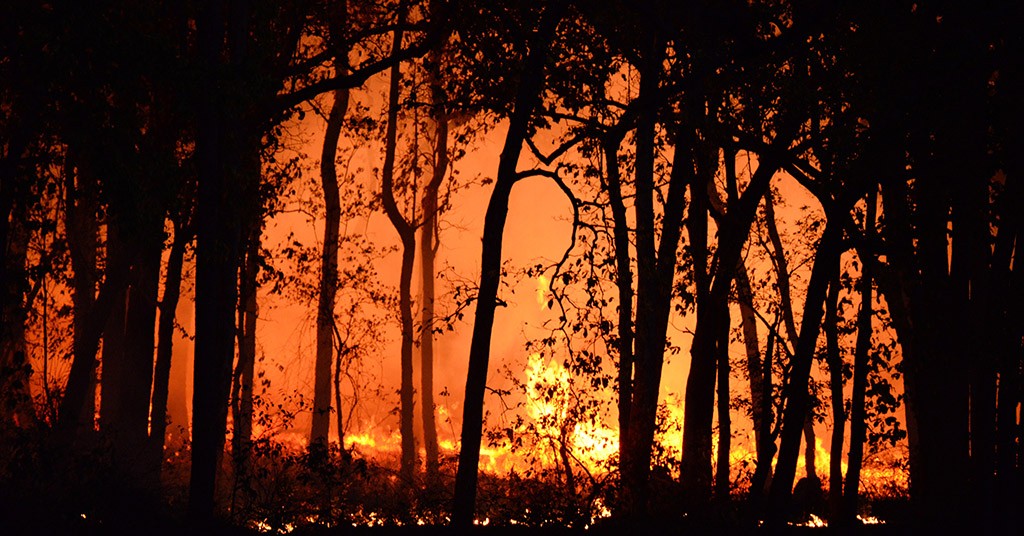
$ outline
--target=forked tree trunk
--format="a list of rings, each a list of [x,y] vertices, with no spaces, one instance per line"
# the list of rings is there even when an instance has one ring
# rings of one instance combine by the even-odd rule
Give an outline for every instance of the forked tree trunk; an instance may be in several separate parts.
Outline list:
[[[65,442],[71,441],[78,432],[83,414],[90,398],[95,395],[95,376],[99,343],[109,316],[114,308],[115,302],[124,299],[124,291],[127,286],[130,267],[124,258],[108,258],[103,281],[91,314],[84,326],[80,337],[74,338],[73,359],[59,413],[57,427]]]
[[[717,355],[715,351],[715,338],[720,331],[721,312],[714,314],[713,310],[727,309],[729,293],[731,289],[736,267],[740,260],[743,247],[756,214],[757,207],[766,192],[777,169],[776,158],[773,153],[791,142],[790,129],[784,125],[768,152],[762,155],[759,165],[743,194],[720,225],[716,269],[708,297],[708,314],[698,316],[691,351],[691,363],[686,387],[683,439],[683,479],[688,495],[698,502],[706,502],[711,494],[711,439],[715,392],[715,379],[717,371]]]
[[[664,202],[660,242],[656,239],[657,231],[654,205],[655,191],[656,128],[659,108],[657,97],[662,68],[661,59],[665,57],[665,41],[656,35],[648,38],[642,64],[637,122],[635,176],[636,203],[637,298],[633,362],[634,375],[628,427],[620,457],[623,514],[633,517],[642,516],[648,511],[651,461],[668,323],[671,307],[672,289],[685,205],[685,191],[693,179],[696,138],[693,124],[676,125],[674,154],[667,195]]]

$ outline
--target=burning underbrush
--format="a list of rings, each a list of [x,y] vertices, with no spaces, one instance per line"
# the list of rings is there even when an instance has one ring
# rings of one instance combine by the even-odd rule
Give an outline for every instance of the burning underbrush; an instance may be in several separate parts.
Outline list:
[[[287,443],[269,441],[254,445],[246,470],[234,463],[224,466],[228,475],[220,492],[232,523],[269,533],[286,533],[307,528],[444,525],[450,521],[451,492],[457,465],[457,451],[444,452],[438,477],[432,481],[421,473],[411,482],[401,479],[397,454],[385,450],[373,452],[357,445],[350,451],[341,451],[334,443],[327,458],[313,459],[306,450]],[[504,474],[485,472],[480,475],[477,524],[487,526],[507,526],[584,528],[611,514],[606,506],[611,490],[604,482],[596,479],[569,487],[556,470],[537,468],[524,471],[511,470]]]
[[[246,451],[233,452],[230,438],[221,466],[217,492],[221,518],[245,530],[274,534],[357,527],[437,526],[449,524],[459,445],[452,432],[440,438],[439,474],[428,478],[422,465],[412,480],[400,476],[401,441],[397,432],[368,426],[346,433],[343,449],[335,441],[326,452],[310,452],[304,435],[293,428],[294,413],[264,415],[274,426],[262,426]],[[590,397],[561,364],[533,353],[526,362],[524,378],[504,391],[495,390],[487,433],[481,454],[476,524],[493,527],[550,527],[585,529],[599,525],[615,511],[618,492],[618,431],[606,402]],[[167,444],[160,475],[138,473],[131,458],[112,450],[112,443],[98,432],[82,441],[70,454],[47,430],[39,429],[0,442],[0,498],[6,518],[47,519],[63,528],[102,527],[128,523],[176,524],[185,518],[191,459],[186,429],[172,435],[180,439]],[[652,510],[660,518],[681,521],[685,507],[679,484],[678,464],[683,404],[669,398],[660,408],[652,464]],[[895,519],[906,504],[906,455],[901,448],[869,456],[863,472],[863,515]],[[755,463],[752,445],[734,432],[730,460],[732,501],[717,516],[722,524],[738,523]],[[827,515],[820,500],[806,511],[802,523],[809,527]],[[829,455],[818,440],[814,465],[821,476],[828,473]],[[446,408],[438,410],[447,419]]]
[[[457,466],[457,448],[443,448],[438,478],[429,481],[421,471],[412,482],[401,479],[398,469],[399,453],[390,439],[354,435],[346,439],[346,450],[333,443],[326,454],[312,457],[303,442],[286,435],[258,439],[244,459],[228,450],[223,459],[218,492],[221,516],[234,526],[257,532],[278,534],[347,527],[445,525],[449,522],[454,478]],[[128,475],[113,462],[108,446],[100,437],[72,456],[60,451],[60,446],[44,441],[45,434],[6,442],[2,458],[4,518],[49,523],[73,529],[153,524],[176,527],[185,517],[189,473],[189,444],[179,444],[167,450],[160,484]],[[477,504],[477,524],[492,527],[554,527],[584,529],[596,526],[612,515],[618,494],[614,455],[601,464],[589,466],[581,445],[570,444],[568,466],[563,461],[557,443],[541,436],[488,446],[492,468],[481,471]],[[682,509],[677,478],[665,465],[658,465],[651,475],[659,510],[664,517],[679,516]],[[905,506],[905,490],[867,485],[864,513],[884,519]],[[736,487],[734,506],[743,503],[744,488]]]

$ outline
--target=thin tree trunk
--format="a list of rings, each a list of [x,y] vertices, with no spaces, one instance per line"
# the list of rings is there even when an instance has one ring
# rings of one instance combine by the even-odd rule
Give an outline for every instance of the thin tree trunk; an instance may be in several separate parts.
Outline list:
[[[124,291],[127,286],[130,267],[125,259],[117,258],[112,259],[108,258],[103,282],[90,315],[80,337],[75,338],[73,351],[74,355],[58,417],[58,429],[66,441],[72,440],[79,430],[80,423],[89,397],[93,396],[99,343],[109,316],[114,308],[116,300],[124,300]]]
[[[719,331],[717,323],[723,315],[710,312],[706,315],[699,314],[691,348],[691,363],[686,387],[683,439],[683,479],[688,495],[698,502],[705,502],[711,493],[711,438],[717,366],[714,338]],[[719,310],[728,307],[728,298],[737,266],[759,203],[764,196],[777,169],[772,152],[790,143],[789,128],[784,126],[778,135],[771,151],[764,154],[745,191],[720,225],[717,253],[717,266],[707,302]]]
[[[397,206],[394,193],[394,181],[401,68],[399,63],[395,63],[390,70],[390,80],[387,125],[385,136],[385,156],[382,171],[382,203],[389,220],[398,233],[402,244],[402,256],[399,289],[399,306],[401,325],[401,382],[400,393],[401,477],[408,486],[413,483],[416,467],[416,452],[414,432],[413,338],[411,287],[412,272],[415,255],[415,224],[407,221]],[[393,46],[395,50],[400,49],[403,32],[397,29],[394,34]],[[399,21],[404,20],[404,8],[400,6]]]
[[[335,333],[334,307],[338,286],[338,253],[341,212],[339,188],[336,165],[337,147],[349,98],[349,89],[342,89],[334,92],[334,101],[328,116],[321,157],[321,182],[326,208],[317,319],[316,346],[316,357],[314,373],[314,395],[312,421],[309,443],[311,450],[320,447],[326,449],[330,424],[331,402],[331,389],[330,378],[334,347]],[[340,414],[341,406],[332,409]]]
[[[774,420],[772,408],[772,396],[773,386],[772,369],[777,340],[778,318],[768,332],[766,344],[765,357],[763,361],[761,403],[762,419],[760,429],[760,442],[758,443],[757,464],[751,480],[751,501],[756,511],[757,517],[762,515],[763,500],[771,480],[772,472],[772,461],[776,453],[775,436],[772,431],[772,424]]]
[[[168,439],[175,445],[181,445],[190,440],[189,425],[191,421],[189,409],[188,384],[191,372],[194,344],[189,334],[194,333],[194,297],[179,297],[179,304],[175,311],[174,329],[176,342],[172,345],[171,369],[169,381],[167,414],[169,420]],[[183,268],[183,275],[191,271],[186,264]],[[192,233],[192,241],[196,237]]]
[[[99,246],[98,197],[98,185],[93,177],[80,172],[76,173],[70,161],[65,163],[66,197],[65,204],[68,244],[74,276],[72,301],[73,313],[73,338],[77,340],[85,336],[86,326],[91,315],[96,300],[97,280],[97,251]],[[80,421],[84,429],[93,429],[95,416],[95,391],[97,383],[94,370],[86,399]]]
[[[838,222],[830,219],[820,240],[805,299],[801,330],[792,361],[790,377],[784,392],[784,398],[787,403],[784,411],[779,456],[771,488],[771,492],[777,515],[781,513],[791,494],[802,435],[808,422],[808,411],[810,406],[809,379],[821,323],[829,280],[838,268],[838,259],[840,252],[841,227]],[[805,456],[810,477],[814,461]],[[808,449],[814,449],[812,436]]]
[[[335,358],[334,363],[333,380],[334,400],[336,411],[336,422],[338,443],[342,458],[343,463],[347,463],[351,457],[345,447],[345,421],[342,409],[341,378],[342,359],[343,353],[339,351]]]
[[[127,294],[131,284],[130,279],[127,286],[115,298],[111,312],[107,319],[102,337],[100,390],[101,394],[99,411],[100,429],[105,433],[111,433],[118,427],[119,415],[119,398],[116,387],[123,382],[124,375],[126,318],[127,314]],[[132,265],[116,224],[110,221],[107,226],[106,255],[106,263]],[[134,280],[134,274],[130,272],[129,277]]]
[[[839,273],[837,272],[830,283],[826,303],[825,319],[826,353],[828,363],[833,421],[830,445],[829,474],[829,518],[834,524],[839,519],[843,493],[842,455],[846,422],[843,391],[843,362],[839,344],[839,316],[838,312],[839,296]]]
[[[730,406],[731,397],[729,376],[730,368],[728,349],[729,343],[729,329],[731,322],[728,316],[730,312],[726,309],[726,317],[721,320],[718,348],[717,401],[717,406],[719,430],[719,438],[717,456],[717,468],[715,476],[715,495],[718,501],[728,501],[730,494],[731,411]]]
[[[237,308],[237,335],[238,357],[236,367],[233,375],[232,404],[233,433],[232,438],[232,451],[236,469],[236,474],[243,475],[248,471],[252,437],[253,415],[253,389],[256,354],[256,324],[258,315],[257,294],[258,290],[259,254],[261,230],[258,225],[250,230],[244,254],[239,265],[239,298]]]
[[[179,301],[185,250],[192,237],[183,222],[175,222],[174,237],[169,255],[162,299],[159,306],[158,343],[157,349],[150,417],[151,427],[150,437],[151,463],[155,464],[156,473],[158,478],[161,469],[167,429],[170,374],[175,332],[176,311]]]
[[[776,270],[783,323],[786,330],[787,340],[781,341],[792,349],[796,346],[799,336],[795,323],[790,286],[790,275],[784,247],[778,229],[775,215],[773,195],[770,191],[765,197],[765,224],[773,250],[771,258]]]
[[[877,188],[873,188],[868,196],[864,235],[867,246],[859,251],[861,266],[861,275],[857,285],[861,301],[857,319],[857,334],[855,343],[850,415],[850,446],[847,458],[848,467],[844,486],[843,505],[840,522],[851,525],[856,518],[859,499],[860,478],[867,430],[866,413],[866,402],[867,380],[870,368],[869,353],[871,346],[873,308],[873,283],[875,259],[872,249],[875,238],[875,221],[877,217]]]
[[[498,173],[485,216],[482,244],[481,275],[469,360],[461,436],[461,447],[455,485],[452,526],[459,529],[469,529],[473,523],[476,497],[483,418],[483,405],[498,287],[500,282],[503,233],[507,217],[510,192],[518,178],[517,166],[533,112],[540,103],[544,82],[545,52],[566,9],[565,2],[554,2],[542,15],[522,71],[523,75],[514,102],[514,106],[499,163]]]
[[[753,293],[745,263],[742,261],[737,268],[735,286],[741,317],[741,325],[746,355],[746,371],[748,379],[751,404],[751,411],[755,440],[756,452],[762,452],[761,444],[764,438],[761,433],[765,415],[763,411],[763,361],[760,354],[760,346],[757,328],[757,318],[753,303]]]
[[[631,416],[634,356],[633,351],[634,336],[633,315],[633,274],[630,253],[629,229],[626,210],[623,200],[621,173],[618,160],[618,151],[625,133],[624,125],[617,133],[606,140],[603,147],[607,170],[608,190],[613,219],[613,235],[616,266],[616,281],[619,297],[617,329],[618,337],[616,348],[619,359],[617,375],[618,391],[619,449],[621,453],[629,442],[627,435]]]
[[[434,109],[432,113],[435,130],[433,170],[431,179],[425,187],[422,198],[423,218],[420,243],[423,302],[421,317],[421,391],[426,473],[429,482],[437,481],[439,468],[439,453],[433,396],[435,299],[435,257],[439,218],[438,196],[439,188],[447,173],[449,164],[448,147],[448,119],[444,109],[446,101],[441,84],[441,52],[436,52],[432,55],[431,96]]]

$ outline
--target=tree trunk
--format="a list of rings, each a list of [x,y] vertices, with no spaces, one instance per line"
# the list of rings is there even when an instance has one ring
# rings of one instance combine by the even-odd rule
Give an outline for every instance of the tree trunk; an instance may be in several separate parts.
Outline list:
[[[125,339],[127,308],[127,294],[135,275],[130,273],[128,285],[115,298],[111,312],[107,319],[102,338],[100,388],[101,392],[99,417],[100,421],[100,429],[105,433],[112,433],[118,427],[120,398],[117,392],[119,383],[123,383],[125,363]],[[114,222],[109,222],[107,226],[106,263],[132,265],[119,230]]]
[[[169,382],[167,412],[169,421],[168,440],[175,446],[180,446],[190,441],[189,426],[191,420],[189,408],[189,379],[191,373],[194,345],[191,335],[194,331],[194,297],[181,297],[175,312],[175,341],[171,349],[172,356]],[[183,266],[183,273],[192,271]],[[194,240],[194,232],[191,239]]]
[[[838,270],[838,260],[841,249],[842,226],[834,218],[830,218],[819,243],[805,299],[802,326],[793,356],[789,381],[784,390],[785,405],[779,455],[771,488],[771,492],[776,508],[776,514],[781,514],[792,491],[802,434],[808,422],[808,411],[810,407],[809,379],[821,323],[828,285],[833,273]],[[813,460],[806,457],[809,477],[813,469]],[[813,449],[814,438],[810,437],[808,449]]]
[[[873,283],[875,259],[872,249],[875,238],[875,224],[877,216],[877,186],[868,194],[864,235],[867,246],[858,251],[861,263],[861,275],[857,285],[861,301],[857,319],[857,333],[854,351],[854,361],[850,413],[850,446],[847,458],[848,465],[844,488],[843,502],[840,523],[851,524],[855,521],[858,509],[860,478],[867,430],[866,415],[866,402],[867,380],[870,368],[869,357],[871,346],[873,308]]]
[[[745,264],[742,260],[737,268],[735,286],[741,317],[741,325],[746,355],[746,371],[748,379],[755,444],[757,453],[762,452],[762,441],[767,438],[762,436],[762,424],[765,419],[763,395],[764,389],[763,360],[761,359],[756,314],[753,303],[753,293]],[[762,463],[759,458],[757,464]]]
[[[240,259],[239,268],[239,296],[237,308],[237,333],[238,358],[233,377],[232,402],[232,418],[233,422],[232,451],[237,475],[243,475],[248,471],[252,437],[253,415],[253,390],[256,353],[256,325],[258,314],[257,301],[261,226],[257,224],[250,229],[244,253]]]
[[[808,412],[803,425],[803,437],[805,470],[805,476],[809,479],[820,483],[820,479],[817,474],[816,457],[816,436],[813,426],[813,408],[809,402]]]
[[[124,458],[126,469],[139,476],[154,489],[159,482],[155,472],[156,467],[147,464],[150,417],[150,404],[153,384],[156,316],[161,256],[163,245],[162,240],[155,239],[163,234],[149,225],[148,231],[138,236],[139,243],[135,249],[138,253],[127,298],[127,312],[125,324],[124,368],[123,375],[115,379],[119,419],[115,431],[115,439],[123,450],[118,457]],[[159,214],[157,220],[162,226],[164,214]],[[108,392],[109,384],[104,384],[104,392]],[[155,224],[155,220],[146,224]]]
[[[719,340],[718,347],[717,404],[719,431],[719,438],[717,454],[717,468],[715,476],[715,496],[720,501],[728,501],[730,497],[730,464],[731,436],[730,383],[729,379],[730,369],[728,349],[729,343],[729,329],[731,322],[728,317],[729,310],[726,309],[726,318],[721,319]]]
[[[151,463],[155,464],[156,475],[159,479],[167,431],[169,390],[171,365],[175,332],[176,312],[179,301],[185,250],[192,237],[184,222],[175,222],[174,237],[169,256],[165,278],[163,296],[159,306],[158,343],[154,376],[150,418],[151,430],[149,438]]]
[[[633,276],[630,252],[629,227],[623,197],[621,178],[621,172],[618,161],[618,153],[625,131],[623,126],[615,136],[606,139],[603,148],[607,169],[607,188],[613,216],[613,235],[616,266],[616,283],[619,297],[617,331],[618,336],[616,348],[619,358],[617,375],[618,395],[619,451],[623,452],[629,443],[628,434],[632,406],[634,325],[633,324]]]
[[[399,308],[401,324],[401,349],[400,353],[401,367],[400,410],[401,458],[400,473],[406,485],[413,485],[416,466],[416,451],[414,433],[413,334],[411,287],[412,272],[415,255],[415,225],[411,220],[406,220],[397,205],[394,193],[394,181],[401,68],[399,63],[395,63],[390,71],[388,114],[385,138],[385,157],[381,174],[382,180],[382,203],[389,220],[398,233],[402,244],[402,256],[399,289]],[[393,45],[395,50],[401,47],[403,31],[395,30]],[[404,12],[400,6],[399,21],[404,20]]]
[[[327,447],[330,424],[331,402],[331,367],[333,360],[335,333],[334,307],[338,286],[338,253],[341,212],[339,188],[336,165],[337,147],[349,98],[349,90],[342,89],[334,92],[334,100],[328,116],[321,157],[321,182],[326,208],[317,319],[316,346],[316,357],[314,373],[314,395],[312,421],[309,443],[310,448]],[[333,411],[342,412],[339,405]]]
[[[91,176],[80,172],[76,173],[72,164],[68,162],[65,166],[66,193],[65,210],[69,252],[74,275],[72,300],[73,316],[73,339],[77,340],[85,336],[86,327],[96,301],[97,279],[97,251],[99,246],[98,197],[98,183]],[[97,384],[94,370],[91,383],[87,390],[92,394],[87,394],[80,421],[83,427],[90,430],[94,427],[95,413],[95,391]]]
[[[223,85],[228,65],[224,65],[225,37],[227,30],[226,13],[221,2],[207,2],[202,8],[197,19],[198,62],[214,79],[209,81],[211,90],[198,96],[196,154],[198,189],[196,223],[196,322],[193,394],[192,459],[189,489],[188,516],[198,522],[209,522],[214,515],[216,478],[225,440],[228,398],[234,352],[235,308],[238,295],[237,268],[243,199],[255,185],[247,184],[260,170],[245,159],[246,154],[257,155],[258,143],[249,136],[252,126],[243,121],[235,99]],[[241,63],[240,53],[228,59],[234,63]]]
[[[846,422],[843,391],[844,384],[842,371],[843,363],[839,345],[839,316],[838,312],[839,296],[839,273],[837,272],[830,283],[827,296],[824,326],[826,341],[826,355],[829,371],[831,400],[833,419],[830,443],[829,474],[829,520],[835,524],[839,519],[843,493],[842,455]]]
[[[462,530],[472,527],[475,507],[483,418],[483,402],[487,376],[492,331],[501,271],[501,256],[504,226],[507,217],[510,192],[518,178],[517,166],[533,112],[540,103],[545,80],[545,53],[565,12],[566,6],[564,2],[553,2],[542,15],[522,69],[523,76],[515,98],[513,111],[499,161],[498,173],[485,216],[482,243],[481,276],[469,360],[461,436],[461,447],[455,485],[452,526]]]
[[[439,453],[433,394],[435,307],[435,257],[438,234],[438,219],[439,215],[438,196],[440,186],[447,174],[449,164],[448,147],[448,119],[444,109],[447,103],[441,84],[441,53],[436,51],[431,59],[431,96],[434,109],[432,114],[435,130],[432,177],[424,189],[422,200],[423,218],[420,243],[423,302],[421,315],[421,391],[426,473],[429,482],[437,482],[439,468]]]
[[[669,317],[671,309],[672,289],[685,206],[685,193],[688,185],[694,182],[695,158],[698,153],[694,125],[679,124],[675,133],[675,149],[667,194],[664,201],[660,243],[656,241],[654,202],[655,188],[655,137],[658,109],[657,92],[665,50],[665,40],[653,35],[650,40],[642,62],[636,142],[635,184],[636,192],[637,311],[634,335],[635,348],[633,357],[634,375],[628,428],[620,459],[624,514],[633,518],[647,513],[649,496],[649,476]]]
[[[104,279],[90,316],[84,326],[80,337],[75,337],[73,351],[74,355],[58,417],[58,430],[66,442],[71,441],[77,433],[90,396],[94,396],[96,364],[99,342],[116,301],[124,301],[124,292],[127,286],[130,266],[125,259],[108,257]]]
[[[691,348],[691,363],[686,387],[682,464],[683,482],[687,495],[698,503],[707,501],[711,492],[711,438],[714,407],[717,355],[715,351],[715,334],[720,332],[719,322],[724,316],[720,311],[728,308],[728,298],[736,268],[758,205],[765,194],[777,168],[772,152],[789,144],[788,128],[784,128],[768,152],[762,156],[759,165],[742,196],[720,224],[716,269],[708,298],[709,309],[718,309],[717,315],[713,310],[704,315],[699,314]]]
[[[128,288],[118,297],[104,333],[101,410],[101,426],[114,443],[114,463],[124,476],[141,477],[140,471],[145,467],[149,430],[150,404],[152,389],[155,339],[154,334],[162,241],[156,238],[161,235],[156,222],[162,223],[162,214],[147,215],[130,230],[123,227],[126,223],[115,219],[108,226],[108,262],[132,264]],[[152,474],[145,477],[152,482]]]
[[[773,389],[772,369],[775,351],[778,344],[777,337],[778,319],[777,317],[767,335],[765,355],[763,362],[761,403],[762,419],[760,427],[756,469],[751,479],[751,502],[755,510],[755,515],[759,517],[763,515],[764,497],[770,484],[773,469],[772,464],[776,451],[775,438],[772,428],[774,418],[772,409]]]

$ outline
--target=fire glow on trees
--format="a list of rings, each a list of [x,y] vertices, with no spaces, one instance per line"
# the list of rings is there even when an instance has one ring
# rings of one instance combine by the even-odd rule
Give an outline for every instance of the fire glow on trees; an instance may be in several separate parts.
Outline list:
[[[1021,19],[1008,1],[977,8],[956,2],[902,1],[844,5],[758,0],[748,2],[385,0],[166,3],[143,0],[129,3],[15,2],[0,26],[0,238],[0,514],[63,523],[53,533],[109,527],[158,510],[203,526],[218,518],[276,533],[313,525],[589,526],[610,515],[614,524],[858,525],[889,507],[912,528],[1020,528],[1024,331],[1023,240]]]

